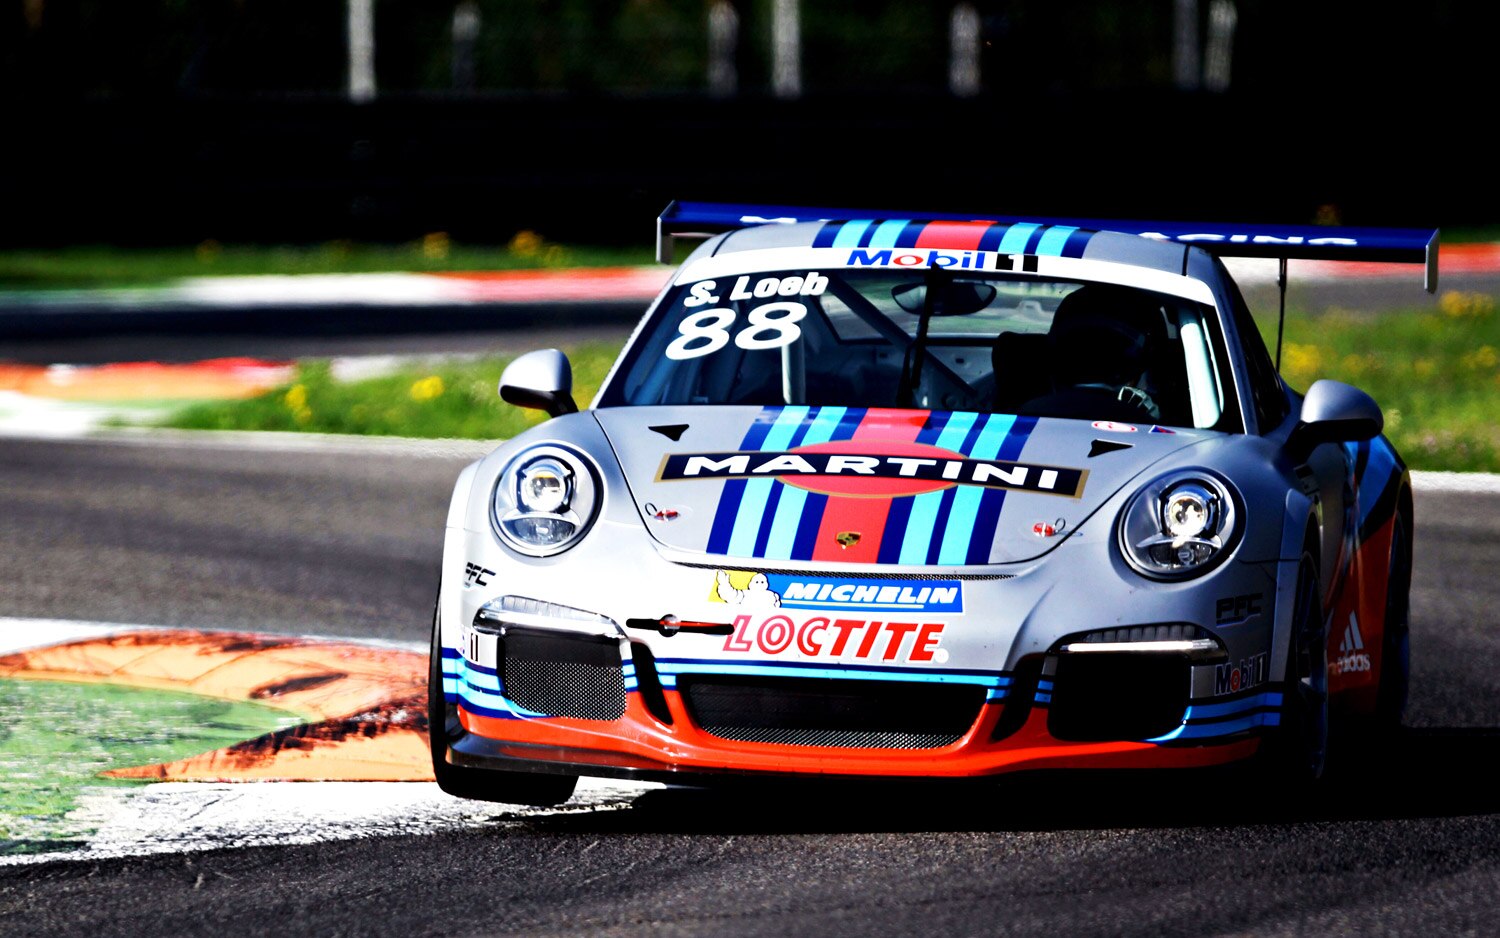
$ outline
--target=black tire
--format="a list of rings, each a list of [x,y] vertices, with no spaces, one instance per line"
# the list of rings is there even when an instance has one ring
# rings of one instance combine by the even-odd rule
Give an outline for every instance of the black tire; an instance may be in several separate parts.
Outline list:
[[[1306,546],[1299,564],[1288,650],[1280,723],[1266,738],[1261,751],[1261,768],[1282,781],[1294,784],[1312,784],[1322,777],[1326,768],[1330,734],[1326,624],[1315,547]]]
[[[1412,571],[1412,547],[1408,520],[1399,512],[1394,517],[1387,586],[1387,600],[1375,718],[1375,728],[1379,733],[1392,734],[1400,730],[1407,703],[1410,683],[1409,600]]]
[[[520,805],[549,806],[563,803],[573,795],[579,776],[510,772],[451,765],[447,759],[448,708],[442,688],[441,639],[438,609],[435,605],[429,658],[428,723],[433,772],[440,789],[449,795],[467,799]]]

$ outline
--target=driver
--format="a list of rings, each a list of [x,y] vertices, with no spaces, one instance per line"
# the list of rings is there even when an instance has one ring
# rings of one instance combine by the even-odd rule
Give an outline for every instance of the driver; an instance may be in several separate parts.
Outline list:
[[[1021,414],[1107,420],[1159,420],[1161,415],[1153,396],[1150,361],[1165,339],[1165,321],[1159,305],[1145,292],[1111,285],[1097,284],[1082,286],[1064,298],[1059,305],[1048,334],[1048,357],[1053,387],[1052,392],[1024,403],[1019,410]]]

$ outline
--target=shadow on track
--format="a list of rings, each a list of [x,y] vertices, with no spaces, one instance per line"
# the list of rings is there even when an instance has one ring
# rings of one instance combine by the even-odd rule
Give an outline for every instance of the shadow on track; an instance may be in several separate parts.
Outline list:
[[[1447,817],[1500,813],[1500,787],[1494,784],[1491,767],[1500,761],[1500,728],[1408,728],[1384,740],[1350,738],[1337,763],[1319,784],[1304,792],[1266,782],[1232,768],[1138,772],[1101,771],[1031,772],[986,781],[793,783],[770,781],[732,783],[710,789],[668,788],[644,793],[626,810],[538,817],[521,822],[531,829],[575,833],[832,833],[944,831],[1024,831],[1165,828]]]

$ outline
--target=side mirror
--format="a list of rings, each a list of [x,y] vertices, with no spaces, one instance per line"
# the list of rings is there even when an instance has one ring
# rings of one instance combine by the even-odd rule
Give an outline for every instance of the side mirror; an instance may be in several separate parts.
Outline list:
[[[519,357],[508,365],[501,376],[498,389],[501,399],[519,407],[542,410],[553,417],[577,412],[578,408],[572,396],[572,382],[571,367],[566,355],[556,349],[545,349],[530,352]]]
[[[1383,415],[1378,405],[1368,394],[1344,383],[1326,379],[1315,382],[1305,395],[1299,421],[1287,440],[1286,449],[1297,462],[1305,461],[1315,447],[1323,443],[1364,441],[1376,436],[1383,431]]]

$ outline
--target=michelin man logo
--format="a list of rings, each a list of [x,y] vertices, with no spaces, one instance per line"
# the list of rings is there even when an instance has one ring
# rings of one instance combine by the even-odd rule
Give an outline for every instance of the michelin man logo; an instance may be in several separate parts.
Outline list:
[[[716,575],[716,584],[712,599],[750,609],[778,608],[781,604],[781,595],[770,588],[769,581],[765,574],[736,571],[737,577],[729,571],[719,570]],[[743,587],[734,586],[736,579],[743,583]]]

